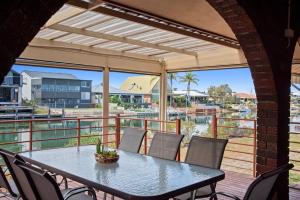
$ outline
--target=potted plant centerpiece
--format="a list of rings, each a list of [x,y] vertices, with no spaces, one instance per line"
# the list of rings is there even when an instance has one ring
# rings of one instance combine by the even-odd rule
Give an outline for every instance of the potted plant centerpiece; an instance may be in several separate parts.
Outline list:
[[[99,138],[97,143],[96,146],[96,150],[95,157],[98,162],[103,163],[110,163],[117,162],[119,158],[119,155],[118,155],[116,150],[111,150],[105,149],[103,144],[102,143],[101,138]]]

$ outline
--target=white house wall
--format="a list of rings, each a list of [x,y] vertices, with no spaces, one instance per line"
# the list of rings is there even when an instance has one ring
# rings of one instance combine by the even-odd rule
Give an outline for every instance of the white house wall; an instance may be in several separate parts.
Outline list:
[[[22,72],[21,74],[23,82],[22,87],[21,91],[22,89],[21,95],[22,93],[22,99],[31,100],[32,100],[31,87],[32,83],[31,85],[31,80],[32,78],[28,75],[26,73]]]

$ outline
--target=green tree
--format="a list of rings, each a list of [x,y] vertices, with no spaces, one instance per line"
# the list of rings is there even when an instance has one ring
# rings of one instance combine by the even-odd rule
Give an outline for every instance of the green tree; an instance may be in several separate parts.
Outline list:
[[[210,86],[208,89],[208,91],[209,97],[213,99],[214,103],[218,103],[224,105],[228,103],[234,103],[234,97],[232,95],[232,90],[227,83],[222,85],[218,86]]]
[[[111,96],[109,101],[110,103],[114,103],[118,105],[120,105],[122,102],[119,96],[120,95],[115,95]]]
[[[196,75],[197,74],[195,74],[192,72],[186,72],[186,74],[184,76],[180,77],[180,82],[188,84],[187,85],[187,102],[190,102],[190,88],[191,84],[199,85],[198,84],[199,80]]]
[[[170,96],[170,106],[172,106],[173,100],[173,81],[176,81],[177,79],[177,74],[175,73],[168,73],[168,78],[170,82],[171,95]]]

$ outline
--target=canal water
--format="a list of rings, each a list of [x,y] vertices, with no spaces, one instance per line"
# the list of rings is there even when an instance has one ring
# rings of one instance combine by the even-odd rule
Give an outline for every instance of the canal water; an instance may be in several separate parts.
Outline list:
[[[77,139],[72,137],[77,137],[77,127],[78,125],[76,120],[69,120],[71,121],[56,122],[34,122],[32,125],[33,134],[32,135],[33,140],[39,140],[33,143],[32,147],[34,150],[72,146],[77,145]],[[0,148],[4,148],[16,152],[29,150],[29,122],[23,122],[21,123],[0,123],[0,144],[1,142]],[[186,139],[184,141],[188,142],[192,135],[200,135],[204,136],[210,134],[212,115],[192,114],[187,115],[178,117],[181,119],[181,133],[184,134]],[[102,121],[88,120],[90,121],[81,121],[80,124],[81,129],[80,134],[84,136],[89,135],[95,135],[102,132]],[[254,118],[256,113],[231,113],[229,114],[221,114],[220,117],[239,118]],[[121,120],[122,126],[144,127],[144,120]],[[219,122],[226,125],[248,127],[253,127],[253,123],[240,121],[232,122],[227,122]],[[148,122],[148,127],[154,130],[159,130],[161,125],[157,122]],[[91,143],[95,142],[97,138],[95,136],[90,138],[81,138],[81,144]],[[174,132],[176,127],[175,123],[171,123],[166,125],[167,131]],[[170,121],[174,120],[178,118],[173,116],[168,118]],[[148,118],[157,119],[157,116],[145,116]],[[110,125],[114,126],[114,120],[110,120]],[[141,114],[136,118],[145,118]],[[114,128],[110,128],[110,132],[114,133]],[[114,136],[110,136],[110,140],[114,140]],[[59,140],[54,140],[54,138],[63,138]],[[150,131],[149,135],[156,131]],[[15,142],[18,144],[9,144]],[[48,141],[41,141],[46,140]]]

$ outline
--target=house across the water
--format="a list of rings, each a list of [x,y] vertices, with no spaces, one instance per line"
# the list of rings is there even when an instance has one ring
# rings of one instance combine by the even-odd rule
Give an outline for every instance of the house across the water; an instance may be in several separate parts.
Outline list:
[[[5,77],[3,82],[0,86],[0,106],[5,106],[12,105],[16,106],[21,104],[21,83],[22,85],[21,75],[17,72],[11,69]]]
[[[141,95],[141,103],[147,103],[151,104],[152,103],[157,103],[158,105],[159,97],[159,90],[160,88],[159,84],[160,80],[158,76],[144,75],[142,76],[133,76],[129,77],[124,81],[120,87],[121,90],[131,93]]]
[[[91,96],[92,80],[80,80],[75,76],[71,74],[63,73],[39,72],[35,71],[24,71],[21,73],[23,79],[22,94],[22,98],[29,101],[34,100],[39,105],[60,108],[88,107],[92,107],[91,100]]]

